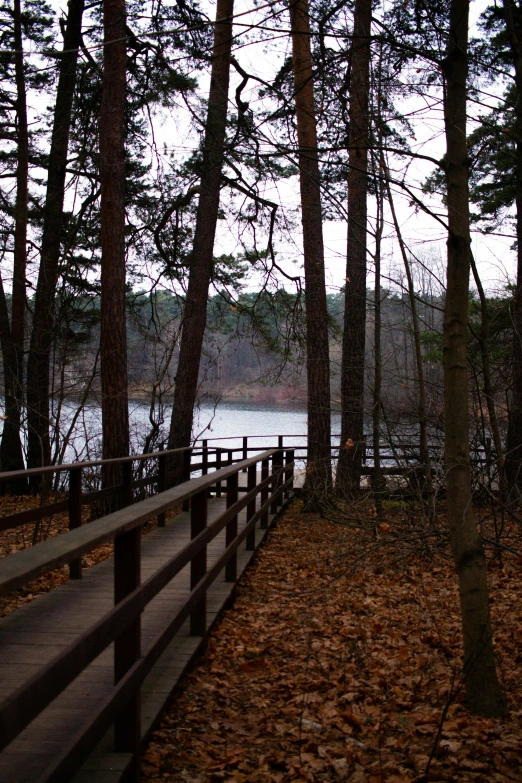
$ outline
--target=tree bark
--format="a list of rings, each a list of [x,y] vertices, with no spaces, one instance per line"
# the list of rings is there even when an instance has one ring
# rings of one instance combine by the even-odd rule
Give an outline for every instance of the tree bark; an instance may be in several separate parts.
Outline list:
[[[354,28],[351,61],[349,124],[348,227],[344,325],[341,367],[341,437],[336,486],[341,492],[349,494],[359,491],[364,447],[364,383],[365,363],[367,216],[369,103],[369,79],[371,20],[372,0],[356,0],[354,8]]]
[[[50,464],[49,417],[49,379],[50,355],[54,323],[54,308],[60,253],[66,168],[72,109],[76,78],[78,51],[81,41],[81,31],[84,0],[70,0],[60,63],[48,167],[46,195],[43,216],[43,229],[40,264],[34,303],[33,321],[27,369],[28,468]]]
[[[218,0],[216,10],[216,20],[211,70],[211,80],[204,142],[203,165],[188,288],[183,316],[180,349],[168,445],[170,449],[188,447],[191,441],[193,414],[197,393],[199,369],[207,315],[208,293],[213,271],[213,253],[218,214],[225,139],[232,41],[234,0]],[[169,466],[173,484],[183,479],[183,459],[170,459]]]
[[[110,459],[128,455],[129,449],[128,393],[127,382],[126,293],[125,214],[125,154],[124,143],[126,79],[126,17],[125,0],[104,0],[104,40],[103,91],[99,125],[100,141],[101,219],[101,309],[100,332],[103,458]],[[102,479],[105,485],[120,483],[120,469],[105,466]]]
[[[477,336],[481,353],[484,391],[486,398],[490,429],[495,449],[500,491],[502,503],[505,500],[507,493],[507,485],[505,471],[505,460],[498,422],[493,386],[491,378],[490,355],[489,316],[487,308],[487,300],[473,255],[471,253],[470,261],[474,279],[478,291],[481,308],[481,323],[479,332]]]
[[[308,421],[307,429],[308,437],[307,471],[304,489],[308,507],[312,508],[321,504],[325,494],[331,487],[331,427],[330,404],[330,371],[327,308],[325,280],[320,181],[312,66],[308,0],[291,0],[290,9],[295,96],[302,217],[304,262],[306,318]]]
[[[409,260],[398,221],[390,185],[388,170],[383,161],[383,166],[385,171],[388,199],[393,222],[401,253],[406,274],[414,340],[416,370],[417,374],[418,395],[419,446],[428,505],[428,516],[433,521],[435,514],[435,498],[431,461],[429,450],[427,424],[427,401],[423,362],[420,325],[418,317],[414,283]]]
[[[517,277],[512,316],[514,329],[513,350],[513,384],[509,411],[507,445],[505,459],[505,469],[507,482],[510,490],[516,499],[522,498],[522,102],[522,47],[517,32],[514,16],[515,11],[521,13],[511,0],[503,0],[504,14],[507,32],[513,57],[517,98],[515,109],[516,147],[516,185],[515,192],[517,248]]]
[[[469,0],[451,0],[448,53],[442,64],[445,81],[444,113],[447,150],[445,160],[449,230],[448,234],[447,287],[443,331],[443,352],[445,427],[445,464],[449,534],[459,582],[464,648],[464,672],[467,704],[473,712],[489,716],[498,716],[506,711],[506,703],[497,677],[492,638],[485,556],[481,538],[475,522],[472,503],[469,440],[467,338],[469,281],[471,246],[469,215],[468,155],[466,137],[466,116],[468,60],[467,52]]]
[[[380,428],[381,422],[380,415],[381,411],[382,373],[381,339],[382,319],[381,294],[381,257],[382,237],[384,221],[384,185],[381,171],[379,176],[374,176],[377,209],[375,239],[375,253],[374,262],[375,266],[374,303],[374,378],[372,408],[373,471],[372,476],[372,485],[375,507],[378,514],[382,514],[382,497],[386,487],[386,482],[382,473],[380,450]]]
[[[5,389],[5,418],[0,450],[0,463],[2,471],[17,470],[25,468],[20,434],[24,381],[24,351],[26,288],[26,256],[28,209],[28,190],[29,144],[22,32],[21,7],[20,0],[14,0],[13,18],[14,24],[16,103],[16,123],[17,157],[15,215],[13,277],[10,333],[6,334],[2,329],[2,347]],[[25,491],[26,481],[11,482],[7,489],[14,492]]]

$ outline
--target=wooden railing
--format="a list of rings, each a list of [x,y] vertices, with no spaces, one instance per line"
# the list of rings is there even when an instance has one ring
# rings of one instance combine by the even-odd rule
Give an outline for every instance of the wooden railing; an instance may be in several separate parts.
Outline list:
[[[93,712],[88,723],[61,753],[38,783],[63,783],[80,767],[109,728],[114,724],[116,751],[138,755],[141,738],[140,731],[139,689],[145,678],[185,621],[190,618],[191,635],[204,635],[206,627],[206,592],[223,569],[226,581],[236,581],[237,550],[244,540],[250,549],[255,548],[255,525],[267,526],[269,512],[276,513],[293,486],[294,452],[274,448],[198,477],[132,505],[128,505],[102,518],[5,558],[0,573],[0,594],[4,594],[65,563],[78,562],[82,555],[107,542],[114,541],[114,607],[0,705],[0,749],[4,748],[104,650],[114,641],[114,688],[102,705]],[[190,502],[191,541],[144,582],[140,583],[140,551],[141,529],[144,523],[167,512],[183,502]],[[151,600],[190,562],[190,591],[187,601],[153,642],[145,654],[141,654],[140,615]],[[226,511],[207,526],[207,507],[209,491],[226,485]],[[224,528],[226,532],[225,551],[207,571],[207,546]],[[238,478],[241,471],[247,471],[247,489],[239,496]],[[246,508],[246,526],[238,533],[238,513]],[[74,467],[78,470],[85,468],[85,463]],[[259,494],[260,506],[256,509],[256,499]]]
[[[57,474],[66,474],[66,481],[62,481],[63,488],[67,491],[67,498],[52,502],[44,502],[46,493],[43,489],[40,506],[0,517],[0,532],[31,523],[36,523],[60,513],[67,512],[69,531],[82,525],[82,508],[88,504],[93,511],[103,501],[111,500],[122,508],[150,494],[164,492],[172,475],[167,470],[168,458],[181,453],[185,456],[183,480],[189,480],[194,472],[199,471],[205,476],[213,467],[217,470],[238,460],[233,456],[234,450],[206,446],[200,449],[193,447],[144,454],[109,460],[90,461],[42,467],[33,469],[0,473],[0,484],[19,478],[38,478],[44,482]],[[85,492],[85,475],[108,465],[121,465],[122,484]],[[138,479],[133,476],[133,467],[147,462],[156,462],[156,471]],[[80,560],[70,563],[70,578],[81,578]],[[161,513],[158,517],[158,526],[165,526],[165,516]],[[216,490],[219,496],[221,488],[218,483]],[[200,458],[199,462],[192,462],[193,457]]]
[[[270,447],[275,447],[277,440],[277,448],[283,449],[292,448],[296,454],[296,458],[306,462],[307,444],[307,435],[285,434],[287,435],[233,436],[215,438],[198,441],[202,446],[212,448],[220,448],[223,452],[232,453],[241,453],[244,459],[251,453]],[[418,441],[398,439],[390,442],[385,441],[381,442],[380,453],[381,462],[395,463],[393,470],[403,470],[405,466],[421,462],[420,446]],[[490,439],[486,439],[486,443],[471,444],[470,448],[472,465],[479,467],[487,463],[495,463],[496,455]],[[442,465],[444,457],[443,438],[441,433],[439,442],[431,442],[428,448],[430,457],[434,464]],[[370,440],[365,439],[361,445],[363,465],[371,468],[373,464],[373,446]],[[336,459],[339,449],[340,434],[336,433],[331,435],[332,443],[332,460]],[[251,445],[256,441],[261,441],[260,445]],[[223,444],[229,442],[228,446],[221,445],[217,447],[216,444]],[[270,439],[275,443],[266,443]]]
[[[269,448],[292,449],[299,465],[305,466],[307,450],[306,435],[236,436],[198,440],[192,447],[130,456],[111,460],[101,460],[49,466],[27,470],[0,473],[0,484],[13,479],[39,477],[43,480],[65,473],[67,478],[60,483],[69,496],[54,502],[42,503],[37,507],[0,517],[0,532],[47,518],[55,514],[68,512],[69,530],[79,527],[82,521],[82,506],[89,505],[94,511],[101,501],[111,499],[123,507],[154,492],[163,492],[169,484],[170,475],[167,470],[169,457],[184,453],[184,469],[183,480],[189,480],[194,473],[208,474],[209,470],[218,470]],[[421,459],[418,443],[402,443],[396,446],[383,445],[380,456],[384,474],[403,474],[408,468],[420,465]],[[86,477],[110,464],[121,465],[122,484],[90,491]],[[495,456],[490,445],[485,447],[474,447],[471,462],[479,469],[495,463]],[[373,450],[371,445],[364,443],[362,447],[363,474],[370,475],[373,470]],[[430,446],[430,454],[434,465],[442,469],[442,452],[440,447]],[[81,578],[81,570],[78,562],[70,564],[71,578]],[[155,463],[148,475],[143,476],[142,465]],[[340,446],[332,445],[332,460],[336,459]],[[159,514],[158,525],[164,525],[164,515]],[[338,443],[340,435],[332,435],[332,443]],[[216,494],[220,495],[221,487],[217,481]],[[134,476],[136,465],[138,476]]]

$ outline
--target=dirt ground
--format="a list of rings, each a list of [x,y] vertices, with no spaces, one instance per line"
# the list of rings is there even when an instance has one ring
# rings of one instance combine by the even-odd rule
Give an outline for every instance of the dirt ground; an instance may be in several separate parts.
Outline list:
[[[241,583],[234,606],[226,612],[210,638],[207,652],[181,686],[143,756],[143,779],[148,783],[188,781],[192,783],[225,782],[347,781],[371,783],[398,783],[404,781],[522,781],[522,590],[522,557],[505,552],[501,563],[488,552],[495,643],[499,672],[511,709],[504,719],[487,719],[471,715],[466,709],[461,677],[462,656],[457,582],[444,535],[421,535],[415,510],[391,508],[377,521],[351,515],[345,525],[303,513],[298,501],[287,511]]]

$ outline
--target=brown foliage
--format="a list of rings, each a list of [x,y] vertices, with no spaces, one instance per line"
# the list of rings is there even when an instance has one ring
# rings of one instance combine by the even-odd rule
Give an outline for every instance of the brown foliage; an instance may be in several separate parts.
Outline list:
[[[181,687],[143,756],[143,778],[150,783],[186,781],[227,783],[348,780],[369,783],[397,783],[404,781],[522,781],[519,770],[522,748],[520,660],[522,600],[519,589],[522,566],[521,559],[508,555],[502,569],[490,569],[497,656],[512,710],[505,719],[486,719],[471,715],[466,708],[461,680],[462,652],[458,591],[450,555],[444,540],[430,551],[414,532],[415,520],[396,511],[385,515],[376,531],[370,517],[350,527],[331,523],[309,514],[303,516],[295,503],[275,529],[240,586],[234,607],[227,612],[209,640],[207,653]]]

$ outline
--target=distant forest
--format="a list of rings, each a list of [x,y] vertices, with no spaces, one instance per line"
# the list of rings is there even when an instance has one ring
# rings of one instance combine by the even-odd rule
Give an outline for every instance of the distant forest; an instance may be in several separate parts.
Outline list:
[[[273,294],[265,291],[244,293],[232,300],[226,291],[211,297],[208,302],[206,330],[199,376],[198,398],[252,399],[256,401],[300,401],[306,404],[307,397],[305,365],[305,325],[304,298],[281,289]],[[165,403],[170,403],[178,364],[179,335],[184,304],[183,298],[164,291],[156,294],[130,293],[127,297],[127,316],[129,391],[131,397],[148,400],[153,392]],[[54,395],[78,399],[89,393],[89,402],[95,400],[100,391],[98,359],[99,336],[99,296],[77,298],[73,308],[64,304],[58,337],[54,345],[52,369]],[[406,411],[414,402],[415,362],[407,296],[382,290],[384,389],[388,401]],[[438,297],[419,296],[423,338],[427,351],[425,359],[429,380],[434,390],[441,384],[440,358],[436,349],[441,334],[443,301]],[[344,290],[327,296],[333,403],[340,392],[340,369],[344,312]],[[367,384],[371,383],[373,368],[372,353],[374,320],[371,304],[372,293],[368,292],[367,325]]]
[[[199,373],[198,400],[249,399],[255,402],[307,402],[305,313],[304,297],[280,289],[273,294],[266,291],[243,293],[233,300],[225,289],[208,300],[207,324]],[[155,404],[159,410],[171,405],[178,363],[180,330],[185,299],[165,290],[152,295],[129,291],[127,298],[129,397]],[[53,351],[51,369],[54,408],[60,399],[92,404],[100,401],[99,344],[99,296],[77,297],[74,303],[58,300],[58,328]],[[417,420],[417,393],[415,348],[408,295],[381,289],[382,408],[389,421]],[[417,296],[417,311],[421,327],[425,379],[429,392],[429,417],[432,427],[440,426],[442,419],[442,338],[443,296],[419,292]],[[488,298],[494,345],[491,354],[495,394],[503,422],[507,414],[505,378],[511,352],[509,311],[511,300],[508,292],[504,298]],[[329,331],[332,410],[340,410],[340,377],[344,312],[344,293],[327,294]],[[480,304],[476,296],[470,298],[469,357],[474,379],[471,392],[478,428],[486,408],[483,396],[479,338],[481,325]],[[370,401],[374,374],[374,324],[373,292],[367,291],[365,398]],[[370,417],[371,409],[368,401],[365,416]]]

